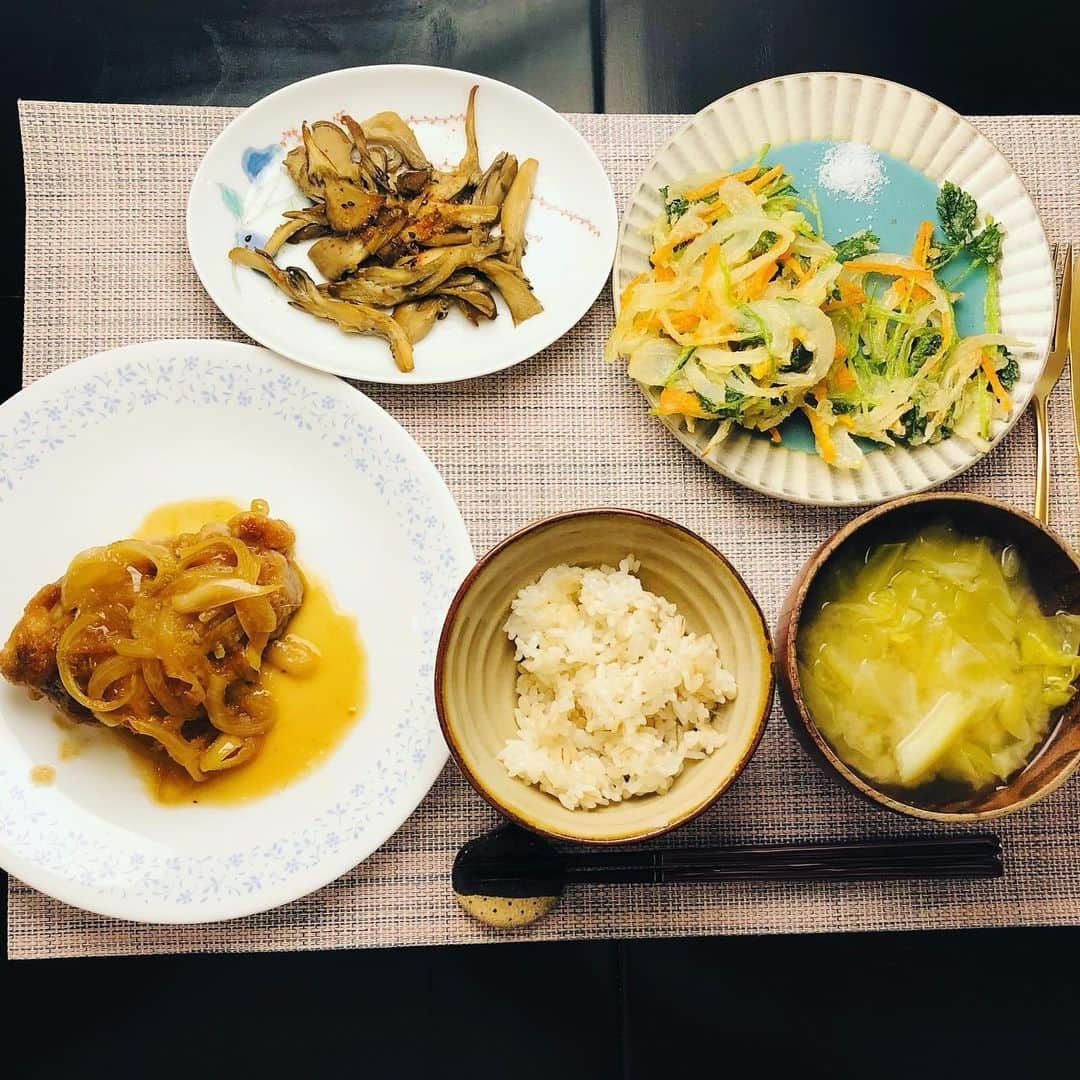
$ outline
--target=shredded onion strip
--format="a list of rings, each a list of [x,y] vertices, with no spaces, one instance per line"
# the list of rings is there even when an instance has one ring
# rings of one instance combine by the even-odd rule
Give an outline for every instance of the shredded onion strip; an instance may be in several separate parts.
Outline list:
[[[195,780],[245,764],[257,753],[274,722],[273,701],[258,684],[265,650],[284,630],[302,595],[302,580],[288,557],[292,534],[284,523],[267,521],[267,546],[246,542],[250,535],[260,536],[259,519],[269,512],[265,502],[256,501],[234,531],[218,524],[166,543],[126,540],[82,552],[74,558],[60,584],[59,615],[67,620],[55,650],[58,676],[73,706],[108,726],[124,727],[153,741]]]
[[[984,447],[1013,408],[997,376],[1012,364],[1008,350],[1026,346],[1000,334],[987,306],[987,335],[960,339],[953,309],[959,295],[943,286],[926,260],[933,231],[929,221],[920,226],[912,254],[873,253],[844,258],[823,238],[814,203],[796,194],[791,176],[762,162],[730,177],[696,176],[664,188],[665,210],[652,227],[651,267],[622,290],[618,320],[605,350],[606,359],[625,358],[630,376],[658,395],[657,413],[692,430],[707,424],[707,453],[719,445],[734,425],[769,433],[797,411],[808,418],[820,457],[837,468],[858,469],[864,462],[857,436],[880,444],[917,446],[954,435]],[[996,291],[996,267],[986,268]]]

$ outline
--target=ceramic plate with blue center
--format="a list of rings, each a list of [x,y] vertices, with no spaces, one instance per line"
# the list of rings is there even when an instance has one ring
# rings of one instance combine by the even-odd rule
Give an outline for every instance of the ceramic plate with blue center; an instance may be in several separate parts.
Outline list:
[[[991,447],[1004,437],[1029,402],[1049,347],[1054,305],[1053,267],[1042,223],[1022,183],[1002,154],[961,115],[917,91],[881,79],[836,73],[813,73],[783,77],[746,87],[706,107],[674,135],[648,166],[623,219],[614,272],[616,306],[623,287],[649,266],[651,224],[664,209],[660,188],[698,172],[722,173],[747,163],[768,143],[770,162],[782,161],[799,189],[817,196],[827,241],[834,242],[869,227],[880,237],[882,252],[909,252],[920,221],[936,218],[935,203],[940,186],[947,179],[965,189],[1005,231],[999,280],[1002,332],[1026,344],[1016,352],[1021,374],[1012,392],[1012,413],[992,430]],[[938,485],[971,466],[986,453],[957,437],[913,448],[868,449],[858,471],[831,468],[814,452],[812,436],[801,417],[783,424],[780,443],[736,426],[727,440],[708,450],[709,425],[689,433],[678,416],[663,421],[680,441],[713,468],[748,487],[785,500],[822,505],[871,504]],[[960,335],[984,332],[985,283],[980,272],[967,277],[955,312]],[[859,157],[861,168],[837,166],[837,154]],[[656,404],[656,392],[643,388],[651,403]]]

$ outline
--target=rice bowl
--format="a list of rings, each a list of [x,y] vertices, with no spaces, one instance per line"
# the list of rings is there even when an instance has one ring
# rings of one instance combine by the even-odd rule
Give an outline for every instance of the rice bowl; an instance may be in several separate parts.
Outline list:
[[[710,635],[690,632],[674,604],[644,588],[635,574],[640,564],[629,555],[617,567],[585,568],[563,564],[551,568],[516,595],[505,630],[515,645],[518,664],[516,721],[519,731],[497,755],[509,773],[555,796],[569,809],[591,809],[627,798],[667,791],[688,760],[702,759],[723,745],[726,735],[719,707],[736,696],[736,684]]]
[[[773,698],[772,644],[764,616],[745,583],[724,556],[691,531],[669,520],[633,510],[602,508],[565,513],[529,524],[480,558],[452,601],[440,638],[435,671],[435,698],[441,729],[457,765],[473,788],[504,816],[547,837],[599,844],[630,843],[663,834],[703,813],[727,791],[747,765],[762,736]],[[553,567],[615,568],[631,551],[639,564],[640,587],[675,606],[688,631],[700,638],[709,635],[738,692],[719,706],[718,726],[724,737],[709,754],[687,758],[667,789],[581,809],[571,809],[539,787],[509,773],[499,754],[521,732],[515,713],[518,703],[518,656],[506,630],[516,597]]]

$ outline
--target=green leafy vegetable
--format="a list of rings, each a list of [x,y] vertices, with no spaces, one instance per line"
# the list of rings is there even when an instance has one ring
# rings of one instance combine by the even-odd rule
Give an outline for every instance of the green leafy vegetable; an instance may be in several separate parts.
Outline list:
[[[738,416],[745,395],[735,390],[729,386],[725,386],[725,400],[719,403],[711,400],[699,393],[695,392],[703,409],[718,418],[727,418],[732,419]]]
[[[921,437],[925,434],[928,418],[926,414],[922,412],[918,405],[914,406],[901,416],[899,422],[903,428],[903,432],[895,437],[901,442],[910,444],[914,440]]]
[[[728,347],[731,351],[736,352],[743,351],[752,348],[765,346],[766,342],[764,337],[760,336],[754,336],[737,340],[733,340],[728,343]]]
[[[880,238],[869,229],[864,229],[840,241],[834,245],[837,261],[844,262],[878,252],[880,247]],[[836,299],[839,299],[839,290],[836,290]]]
[[[990,223],[966,245],[966,250],[973,259],[993,267],[1000,261],[1003,233],[1000,227],[995,223]]]
[[[1019,366],[1016,360],[1004,346],[999,346],[999,350],[1006,358],[1006,364],[997,370],[998,381],[1005,390],[1011,390],[1018,380],[1019,376]]]
[[[966,244],[972,239],[978,212],[977,204],[973,197],[951,182],[947,180],[943,185],[937,200],[937,211],[943,230],[951,245],[960,247]]]
[[[926,359],[936,353],[941,346],[943,339],[941,333],[933,332],[918,337],[912,350],[908,361],[909,374],[915,374],[922,366]]]
[[[947,180],[943,185],[937,201],[937,211],[946,239],[945,243],[932,245],[933,254],[928,262],[932,269],[939,270],[962,252],[971,258],[972,264],[948,285],[953,288],[978,266],[995,267],[1000,260],[1003,234],[1000,226],[988,219],[983,229],[976,233],[978,210],[975,198]]]
[[[796,341],[793,346],[788,362],[784,365],[784,370],[802,373],[809,369],[814,359],[814,353],[805,347],[802,342]]]
[[[696,347],[691,346],[684,349],[676,359],[675,363],[664,382],[664,386],[670,386],[680,371],[684,368],[686,364],[696,352]]]
[[[748,257],[751,259],[759,257],[764,254],[775,244],[778,239],[778,234],[766,229],[760,236],[758,240],[750,250]]]
[[[669,189],[667,184],[659,189],[662,196],[665,202],[665,212],[668,224],[672,224],[684,215],[689,208],[689,203],[685,198],[677,197],[673,199],[669,199],[668,193]]]

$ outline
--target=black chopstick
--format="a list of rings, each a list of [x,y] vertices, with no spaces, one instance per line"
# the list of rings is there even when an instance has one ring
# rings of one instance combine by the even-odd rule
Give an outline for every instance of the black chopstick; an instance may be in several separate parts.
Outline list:
[[[559,870],[569,884],[590,882],[600,884],[700,882],[731,880],[869,880],[928,878],[999,878],[1003,872],[1000,841],[990,834],[964,837],[930,838],[814,844],[787,844],[732,847],[619,851],[578,850],[554,854]],[[517,856],[483,861],[476,867],[488,880],[506,882],[536,874],[546,860]]]

